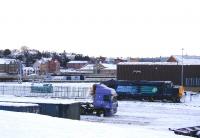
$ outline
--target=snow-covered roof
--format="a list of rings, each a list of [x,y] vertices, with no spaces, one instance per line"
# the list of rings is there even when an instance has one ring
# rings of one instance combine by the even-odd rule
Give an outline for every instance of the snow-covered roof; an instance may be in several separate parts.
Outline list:
[[[88,72],[87,70],[81,70],[77,69],[79,70],[73,69],[60,69],[60,72],[63,73],[90,73],[92,72]]]
[[[32,67],[23,67],[23,70],[32,70],[33,72],[34,68]]]
[[[118,65],[178,65],[178,63],[174,62],[122,62],[118,63]]]
[[[182,65],[182,62],[121,62],[119,63],[117,64],[119,65]],[[200,65],[200,61],[196,62],[194,61],[196,60],[191,60],[191,63],[190,61],[189,63],[190,60],[187,60],[187,62],[183,62],[183,65]]]
[[[103,63],[101,64],[104,68],[102,69],[107,70],[116,70],[117,66],[116,68],[116,64],[111,64]],[[95,64],[88,64],[86,65],[79,70],[93,70],[95,66]]]
[[[94,68],[94,64],[88,64],[84,66],[79,70],[93,70]]]
[[[0,64],[10,64],[10,62],[16,62],[16,60],[14,59],[10,59],[0,58]]]
[[[0,102],[0,106],[8,106],[21,107],[25,107],[34,106],[38,106],[38,104],[26,103],[21,103],[7,102]]]
[[[87,61],[71,61],[67,62],[69,63],[73,64],[71,63],[75,64],[79,63],[83,64],[87,64],[89,62]]]
[[[41,64],[43,64],[53,59],[51,58],[43,58],[37,61]]]
[[[196,65],[200,65],[200,56],[193,56],[183,55],[185,56],[179,55],[175,55],[171,56],[174,57],[178,63],[182,63],[182,59],[183,60],[183,64]]]
[[[104,66],[106,70],[116,70],[117,68],[116,64],[109,64],[103,63],[102,65]]]

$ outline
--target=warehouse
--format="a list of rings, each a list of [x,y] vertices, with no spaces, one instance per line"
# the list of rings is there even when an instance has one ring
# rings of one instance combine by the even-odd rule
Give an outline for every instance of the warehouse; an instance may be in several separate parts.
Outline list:
[[[129,62],[119,63],[117,66],[117,79],[120,80],[146,80],[161,81],[159,80],[166,81],[171,81],[176,85],[181,85],[182,81],[181,77],[182,79],[183,77],[183,84],[186,88],[188,90],[200,91],[200,66],[199,62],[195,61],[196,62],[191,62],[195,60],[190,60],[190,64],[187,60],[183,60],[183,64],[179,62],[175,61],[171,62]],[[168,58],[171,60],[172,58],[173,57]]]

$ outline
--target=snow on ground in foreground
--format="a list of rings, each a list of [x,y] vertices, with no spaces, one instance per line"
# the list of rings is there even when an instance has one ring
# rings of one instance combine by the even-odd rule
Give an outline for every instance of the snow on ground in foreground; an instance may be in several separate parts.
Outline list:
[[[188,94],[184,100],[186,102],[182,103],[153,102],[131,101],[119,101],[119,104],[118,111],[115,116],[105,118],[101,118],[94,116],[81,116],[81,120],[86,120],[92,122],[110,123],[111,124],[129,126],[136,126],[149,129],[161,131],[170,131],[167,129],[172,128],[178,128],[194,126],[200,126],[200,95],[195,95],[191,97],[190,98],[190,94]]]
[[[134,126],[117,126],[110,124],[104,124],[81,121],[74,120],[64,119],[53,117],[42,115],[27,113],[23,113],[4,111],[0,111],[0,123],[1,127],[0,132],[0,137],[3,138],[80,138],[78,137],[85,138],[106,138],[110,137],[117,138],[172,138],[185,137],[176,135],[171,132],[159,131],[152,130]]]

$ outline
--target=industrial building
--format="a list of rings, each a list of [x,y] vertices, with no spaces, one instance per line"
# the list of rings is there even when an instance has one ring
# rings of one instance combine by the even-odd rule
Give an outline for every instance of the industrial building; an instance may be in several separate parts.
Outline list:
[[[120,80],[141,80],[162,81],[171,81],[176,85],[181,85],[183,82],[183,86],[185,86],[186,90],[189,90],[200,91],[200,60],[198,59],[193,60],[188,58],[188,60],[184,57],[181,61],[175,60],[178,59],[174,56],[169,58],[170,62],[129,62],[119,63],[117,66],[117,79]],[[174,59],[173,60],[173,61],[170,60]]]

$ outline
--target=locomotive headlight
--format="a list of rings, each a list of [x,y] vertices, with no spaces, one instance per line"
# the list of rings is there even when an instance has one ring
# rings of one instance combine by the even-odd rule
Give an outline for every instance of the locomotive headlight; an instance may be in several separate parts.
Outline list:
[[[179,97],[182,97],[184,94],[184,87],[183,86],[179,86]]]

